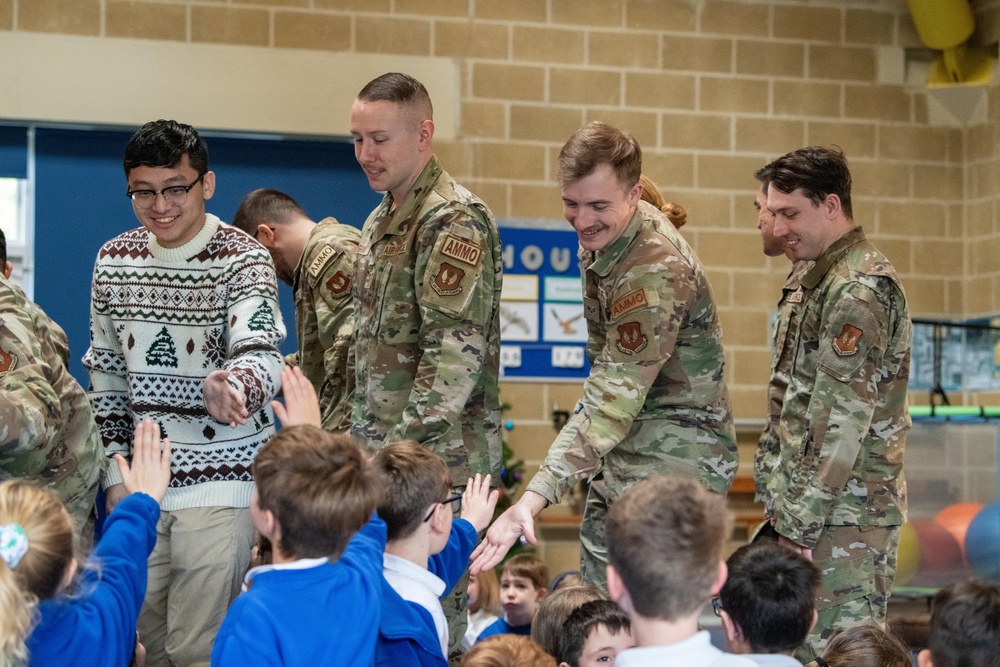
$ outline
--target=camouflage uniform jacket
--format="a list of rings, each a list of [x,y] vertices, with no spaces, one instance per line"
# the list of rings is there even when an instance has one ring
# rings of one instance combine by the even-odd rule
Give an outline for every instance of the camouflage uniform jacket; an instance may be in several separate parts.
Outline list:
[[[355,377],[351,341],[354,328],[354,305],[351,293],[354,260],[360,238],[360,231],[331,217],[319,222],[312,231],[295,270],[293,288],[295,297],[298,352],[285,358],[288,364],[300,366],[317,391],[321,408],[323,429],[333,431],[349,430]]]
[[[69,350],[66,335],[37,305],[28,300],[21,290],[0,275],[0,480],[14,477],[27,479],[52,489],[66,505],[78,527],[87,519],[94,504],[98,486],[105,464],[102,445],[87,395],[67,369]]]
[[[768,421],[760,437],[755,455],[754,470],[756,494],[754,499],[758,502],[763,502],[766,496],[765,492],[767,481],[780,461],[780,440],[778,434],[778,428],[785,392],[789,383],[790,358],[794,353],[794,348],[791,344],[795,337],[789,335],[790,330],[794,330],[797,323],[791,321],[796,312],[792,307],[802,300],[801,278],[812,265],[811,261],[795,261],[784,285],[781,299],[778,304],[777,316],[774,324],[772,344],[771,372],[768,388]]]
[[[858,226],[833,243],[802,277],[803,298],[793,306],[796,325],[789,332],[792,355],[785,362],[788,381],[779,423],[780,461],[766,485],[766,508],[779,534],[812,549],[825,525],[899,525],[905,520],[905,484],[902,468],[905,441],[910,422],[906,396],[910,360],[911,326],[904,293],[891,263],[867,239]]]
[[[652,474],[681,474],[699,478],[708,489],[725,494],[736,472],[738,459],[735,435],[725,380],[722,335],[709,282],[693,250],[668,220],[654,208],[642,201],[622,235],[603,252],[580,251],[588,334],[588,354],[592,367],[577,408],[554,442],[540,471],[527,487],[553,503],[579,479],[592,477],[602,470],[611,496],[618,497],[629,485]]]
[[[498,474],[502,448],[498,387],[499,361],[499,301],[502,277],[502,258],[498,231],[489,208],[445,173],[436,158],[431,159],[404,200],[396,203],[388,193],[365,223],[356,262],[353,292],[356,306],[355,348],[357,380],[352,421],[352,433],[373,448],[404,439],[415,440],[441,456],[450,467],[455,485],[464,485],[470,473]]]

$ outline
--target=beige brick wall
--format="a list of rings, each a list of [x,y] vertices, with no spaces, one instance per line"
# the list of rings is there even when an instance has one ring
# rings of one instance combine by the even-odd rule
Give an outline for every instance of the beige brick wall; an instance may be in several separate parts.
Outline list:
[[[668,196],[689,208],[689,224],[682,230],[707,265],[725,325],[729,383],[737,418],[758,418],[763,414],[770,318],[787,263],[763,257],[754,227],[752,171],[771,159],[808,143],[836,143],[846,150],[854,166],[856,218],[899,267],[915,316],[959,316],[1000,313],[1000,148],[1000,94],[994,86],[989,95],[989,124],[962,130],[930,127],[924,90],[878,81],[879,49],[920,45],[903,0],[458,0],[0,0],[0,30],[88,36],[399,55],[399,69],[406,70],[408,56],[453,57],[462,70],[461,127],[457,139],[439,148],[450,172],[483,196],[499,217],[560,219],[561,209],[554,178],[555,155],[565,138],[587,119],[604,119],[632,130],[644,145],[646,171]],[[547,425],[553,402],[569,409],[580,386],[504,384],[503,396],[513,404],[511,440],[533,466],[538,464],[554,433]],[[979,41],[995,41],[1000,30],[1000,2],[976,0]]]

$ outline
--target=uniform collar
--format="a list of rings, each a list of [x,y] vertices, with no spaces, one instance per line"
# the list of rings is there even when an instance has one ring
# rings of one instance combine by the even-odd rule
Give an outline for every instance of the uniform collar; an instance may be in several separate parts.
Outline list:
[[[641,227],[643,219],[641,208],[637,206],[628,224],[619,237],[605,250],[593,252],[587,251],[582,252],[593,254],[593,261],[587,269],[603,277],[607,276],[612,269],[625,254]]]
[[[834,264],[853,246],[865,241],[866,237],[860,225],[855,227],[843,235],[827,248],[815,261],[813,265],[804,275],[801,282],[802,286],[808,289],[816,287]]]
[[[415,181],[413,186],[402,202],[398,203],[394,211],[391,207],[394,201],[390,193],[386,193],[380,206],[380,215],[383,219],[380,224],[382,231],[378,236],[389,235],[400,235],[405,233],[409,225],[411,216],[419,209],[443,172],[443,168],[436,156],[432,155],[429,161]]]

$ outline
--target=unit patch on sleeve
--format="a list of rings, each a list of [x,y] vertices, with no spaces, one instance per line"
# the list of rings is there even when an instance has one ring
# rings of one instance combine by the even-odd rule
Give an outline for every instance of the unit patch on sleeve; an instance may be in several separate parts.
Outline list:
[[[442,255],[466,264],[473,266],[478,266],[482,255],[482,250],[480,246],[474,243],[459,238],[448,233],[445,239],[440,251]]]
[[[465,275],[464,270],[447,262],[442,262],[438,272],[433,278],[431,282],[432,287],[440,296],[452,296],[458,294],[462,291],[462,287],[461,282]]]
[[[638,353],[645,349],[648,343],[648,338],[642,331],[641,324],[637,321],[629,321],[617,326],[618,334],[618,339],[615,344],[619,351],[626,354],[633,355]]]
[[[332,246],[326,245],[313,260],[308,266],[307,271],[314,279],[317,276],[327,261],[336,251]]]
[[[647,305],[647,301],[644,289],[638,289],[630,292],[613,302],[611,309],[611,320],[615,321],[625,314]]]
[[[838,336],[834,339],[833,344],[834,351],[841,356],[850,356],[855,354],[858,349],[858,344],[863,334],[863,330],[851,324],[845,324]]]
[[[0,373],[5,373],[11,370],[13,370],[16,365],[16,357],[0,347]]]
[[[338,270],[326,283],[327,289],[335,296],[343,296],[349,292],[351,283],[351,279],[342,271]]]

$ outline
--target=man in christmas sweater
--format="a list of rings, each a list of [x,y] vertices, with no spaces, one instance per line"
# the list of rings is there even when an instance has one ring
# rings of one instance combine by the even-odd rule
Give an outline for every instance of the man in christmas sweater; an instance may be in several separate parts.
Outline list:
[[[270,401],[277,392],[283,361],[278,348],[286,334],[277,301],[277,282],[271,259],[259,243],[205,212],[205,201],[214,195],[215,174],[208,170],[207,145],[192,127],[172,121],[149,122],[132,137],[125,151],[124,167],[133,211],[143,226],[108,241],[100,250],[94,272],[91,312],[91,346],[83,361],[90,371],[92,404],[107,455],[130,455],[134,424],[149,417],[172,442],[172,480],[163,501],[156,546],[150,558],[148,589],[137,627],[148,652],[148,665],[208,665],[214,638],[232,599],[238,594],[254,538],[248,510],[253,483],[250,467],[258,450],[275,431]],[[105,481],[109,510],[125,494],[116,466],[109,466]]]

